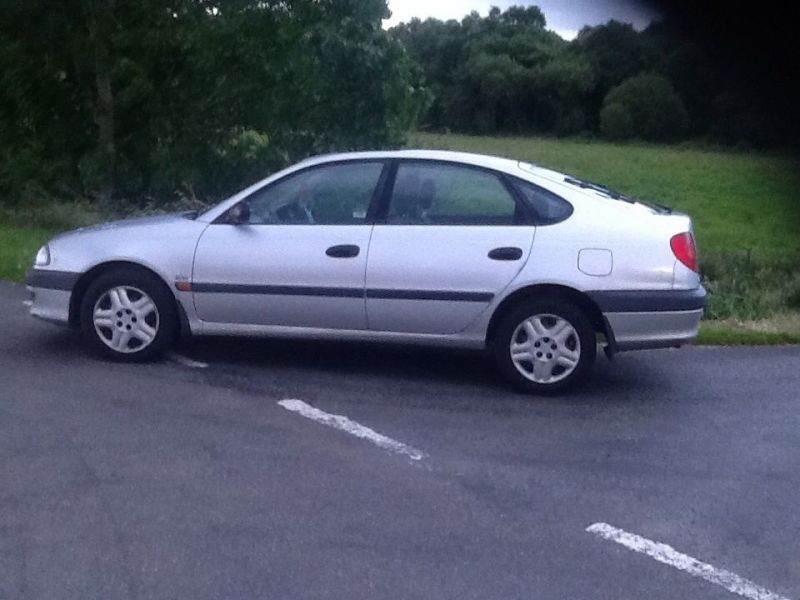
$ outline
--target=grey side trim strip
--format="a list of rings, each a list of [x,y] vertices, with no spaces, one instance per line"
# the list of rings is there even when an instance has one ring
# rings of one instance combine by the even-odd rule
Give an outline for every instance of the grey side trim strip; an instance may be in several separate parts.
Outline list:
[[[366,294],[367,298],[386,299],[432,300],[453,301],[478,302],[490,302],[494,297],[493,293],[479,292],[447,291],[425,290],[404,290],[382,289],[367,289]]]
[[[458,301],[469,302],[490,302],[494,296],[491,292],[478,292],[425,290],[407,290],[344,288],[326,287],[235,284],[210,283],[192,283],[192,291],[196,293],[216,293],[239,294],[316,296],[327,297],[361,298],[420,300]]]
[[[51,289],[58,290],[71,291],[81,275],[81,273],[62,271],[39,269],[32,269],[27,272],[25,281],[28,286],[35,288]]]
[[[597,304],[601,311],[606,313],[625,312],[653,312],[676,311],[691,311],[705,308],[706,290],[701,286],[693,290],[656,290],[634,291],[597,291],[587,292],[588,296]]]
[[[363,289],[355,288],[316,287],[306,286],[286,286],[264,285],[206,283],[192,283],[192,291],[196,293],[218,293],[241,294],[270,295],[288,295],[311,296],[341,297],[364,298]]]

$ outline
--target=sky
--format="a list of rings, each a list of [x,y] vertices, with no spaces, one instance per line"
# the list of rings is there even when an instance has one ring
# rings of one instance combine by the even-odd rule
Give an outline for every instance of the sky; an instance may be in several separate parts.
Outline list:
[[[473,10],[485,16],[492,5],[505,9],[512,5],[535,5],[540,7],[545,15],[548,28],[566,39],[573,39],[584,25],[595,25],[604,23],[612,19],[632,24],[638,29],[642,29],[659,16],[650,4],[636,0],[388,0],[389,7],[393,14],[391,18],[383,23],[386,28],[401,22],[407,21],[414,17],[425,18],[432,17],[444,20],[453,18],[459,20]]]

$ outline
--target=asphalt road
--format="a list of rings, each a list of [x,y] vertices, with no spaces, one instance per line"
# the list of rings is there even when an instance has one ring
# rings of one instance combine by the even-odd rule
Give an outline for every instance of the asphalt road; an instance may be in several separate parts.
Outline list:
[[[669,350],[620,355],[613,363],[599,357],[590,385],[560,398],[527,397],[508,390],[481,354],[350,344],[233,340],[200,340],[180,352],[209,366],[196,369],[172,360],[140,366],[104,362],[86,355],[72,332],[28,318],[23,287],[0,283],[0,598],[90,598],[437,599],[737,598],[728,590],[584,531],[591,523],[604,522],[655,541],[748,579],[780,597],[800,598],[800,347]],[[282,399],[299,399],[328,413],[340,415],[426,453],[418,462],[281,408]]]

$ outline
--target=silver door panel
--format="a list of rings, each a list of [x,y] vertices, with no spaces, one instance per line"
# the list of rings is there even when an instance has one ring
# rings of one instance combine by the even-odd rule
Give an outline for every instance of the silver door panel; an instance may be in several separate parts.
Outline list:
[[[434,334],[449,334],[463,330],[483,312],[490,303],[517,275],[529,257],[535,228],[520,226],[473,226],[375,225],[368,258],[367,279],[367,311],[370,330]],[[489,251],[502,247],[518,247],[523,255],[517,260],[493,260],[488,257]],[[391,291],[396,291],[398,297],[392,298]]]
[[[366,329],[365,303],[363,293],[370,225],[212,225],[203,234],[197,248],[193,275],[194,303],[200,319],[212,322],[361,329]],[[326,254],[326,249],[343,244],[359,246],[359,256],[348,258],[334,258]]]
[[[226,294],[207,293],[195,295],[204,312],[198,314],[213,315],[214,319],[206,319],[220,323],[235,323],[251,325],[281,325],[339,329],[365,329],[364,299],[288,295],[248,294]]]

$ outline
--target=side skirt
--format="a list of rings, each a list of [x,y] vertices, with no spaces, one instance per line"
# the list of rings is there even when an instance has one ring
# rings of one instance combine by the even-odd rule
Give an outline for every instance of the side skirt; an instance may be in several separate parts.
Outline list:
[[[382,342],[417,345],[451,347],[480,350],[486,348],[485,337],[465,334],[443,335],[339,329],[330,329],[244,324],[219,323],[200,321],[193,324],[192,333],[196,335],[209,336],[268,337],[290,339],[312,339]]]

